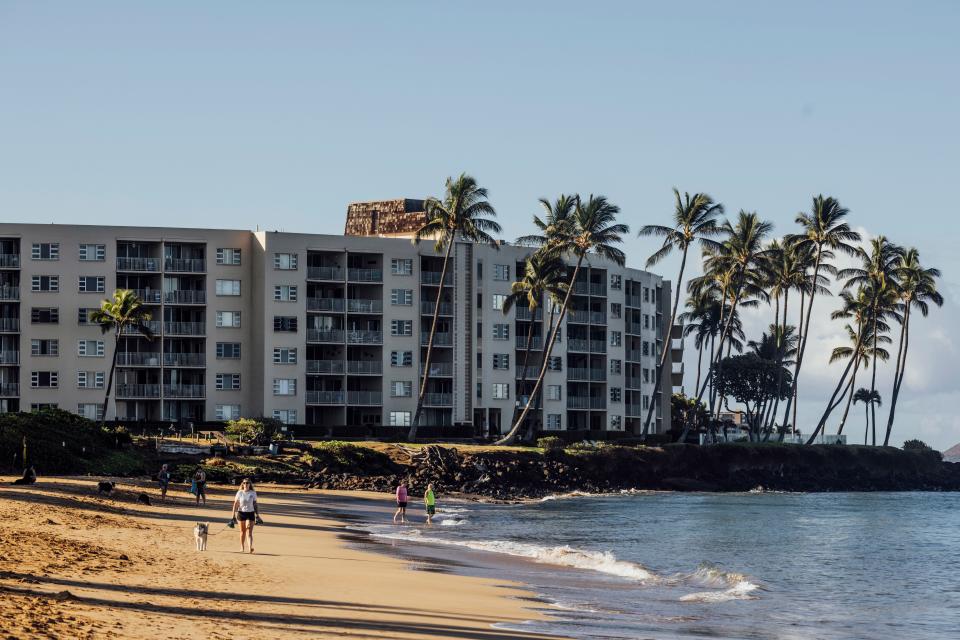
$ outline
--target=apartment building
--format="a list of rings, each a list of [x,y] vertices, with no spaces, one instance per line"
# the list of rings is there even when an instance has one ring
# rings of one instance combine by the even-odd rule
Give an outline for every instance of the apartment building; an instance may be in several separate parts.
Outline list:
[[[272,416],[288,424],[409,426],[414,413],[434,310],[439,310],[422,426],[472,425],[478,434],[505,432],[519,403],[525,403],[541,365],[550,309],[543,305],[534,316],[524,307],[504,314],[501,306],[531,249],[504,244],[500,248],[456,242],[447,275],[441,283],[442,259],[428,242],[417,245],[397,234],[345,236],[235,230],[16,224],[0,225],[0,411],[25,411],[55,406],[95,418],[101,416],[105,381],[113,354],[114,338],[89,322],[89,312],[117,288],[134,289],[152,313],[153,341],[133,332],[120,337],[113,396],[106,417],[132,421],[214,421],[246,416]],[[658,398],[653,397],[657,353],[667,347],[674,384],[680,384],[682,342],[665,339],[670,299],[669,284],[656,275],[592,258],[575,285],[573,302],[551,357],[540,402],[529,418],[540,430],[640,430],[650,402],[656,403],[657,432],[669,429],[669,382]],[[529,363],[523,368],[528,336],[532,336]]]

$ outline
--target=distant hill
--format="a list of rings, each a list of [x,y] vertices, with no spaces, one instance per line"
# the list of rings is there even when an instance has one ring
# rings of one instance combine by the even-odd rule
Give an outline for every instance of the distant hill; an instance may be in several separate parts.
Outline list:
[[[958,444],[945,451],[943,454],[945,461],[952,462],[960,463],[960,442]]]

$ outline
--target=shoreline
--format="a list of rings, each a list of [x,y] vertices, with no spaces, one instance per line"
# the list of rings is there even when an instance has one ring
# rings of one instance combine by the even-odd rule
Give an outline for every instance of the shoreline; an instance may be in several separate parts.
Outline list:
[[[297,488],[263,484],[258,487],[265,526],[255,529],[255,555],[238,553],[239,531],[225,528],[234,487],[210,485],[210,507],[197,507],[179,485],[168,494],[169,504],[160,503],[155,482],[125,480],[112,498],[96,496],[97,477],[45,477],[32,486],[11,486],[12,477],[0,477],[0,515],[7,522],[0,536],[0,590],[4,595],[0,613],[11,625],[4,631],[14,639],[45,633],[56,637],[189,638],[322,637],[469,638],[558,637],[516,632],[517,625],[545,617],[531,606],[540,598],[520,584],[444,571],[416,571],[408,559],[358,548],[342,537],[350,523],[323,508],[324,497],[386,500],[383,496],[358,492],[311,492]],[[195,552],[192,528],[197,521],[211,522],[207,553]],[[135,504],[136,495],[143,490],[151,496],[152,506]]]

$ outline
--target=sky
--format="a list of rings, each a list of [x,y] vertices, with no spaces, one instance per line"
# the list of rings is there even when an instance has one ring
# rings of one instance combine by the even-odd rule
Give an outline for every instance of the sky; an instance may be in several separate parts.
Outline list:
[[[893,441],[916,437],[942,449],[960,442],[957,322],[960,223],[951,193],[960,175],[956,153],[960,145],[960,5],[953,2],[522,2],[451,3],[447,2],[37,2],[0,0],[0,220],[28,222],[202,226],[338,233],[349,201],[441,195],[445,178],[466,171],[488,188],[508,239],[526,233],[538,199],[563,193],[604,194],[621,207],[623,220],[633,228],[669,221],[673,189],[711,194],[732,215],[744,208],[773,221],[777,235],[795,230],[793,219],[819,193],[836,196],[851,211],[850,222],[867,234],[918,248],[924,263],[941,268],[945,307],[917,322]],[[800,422],[814,419],[841,372],[825,363],[830,349],[841,340],[841,327],[827,318],[836,301],[825,298],[814,307],[815,323],[801,378]],[[631,233],[624,244],[631,266],[642,267],[656,243]],[[769,322],[770,309],[745,320],[757,332]],[[656,268],[672,280],[680,263],[671,258]],[[881,365],[877,385],[886,401],[891,383]],[[863,426],[859,406],[851,428]]]

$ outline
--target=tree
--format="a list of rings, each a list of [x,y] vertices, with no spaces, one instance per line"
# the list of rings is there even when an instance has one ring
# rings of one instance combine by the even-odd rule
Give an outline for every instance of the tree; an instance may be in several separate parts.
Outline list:
[[[577,259],[568,283],[568,287],[557,320],[557,327],[562,326],[582,264],[587,255],[593,254],[622,266],[625,262],[625,254],[616,246],[622,242],[622,236],[629,232],[629,226],[615,222],[620,209],[604,197],[591,195],[585,202],[578,197],[574,210],[570,216],[546,228],[541,250],[557,256],[572,255]],[[523,423],[542,385],[557,336],[557,330],[553,329],[544,350],[543,360],[537,380],[517,423]],[[496,444],[506,444],[506,438],[500,440]]]
[[[242,418],[228,421],[225,430],[227,435],[239,438],[245,444],[253,446],[266,446],[273,442],[283,440],[283,426],[280,421],[272,418]]]
[[[120,339],[123,333],[131,331],[139,334],[153,341],[154,335],[148,324],[152,317],[134,291],[127,289],[119,289],[114,291],[112,298],[103,300],[99,308],[90,314],[90,321],[100,327],[103,334],[112,332],[115,340],[112,359],[106,387],[101,424],[105,423],[108,412],[108,406],[114,378]]]
[[[870,336],[862,337],[850,324],[846,324],[845,329],[847,333],[849,346],[841,345],[834,348],[829,361],[831,364],[837,361],[852,358],[856,354],[857,360],[853,368],[853,372],[847,385],[847,401],[844,412],[839,424],[837,435],[842,434],[853,399],[857,373],[860,367],[868,368],[871,361],[881,360],[886,362],[889,358],[889,352],[881,346],[872,347],[873,341]],[[886,335],[880,335],[877,343],[889,344],[892,340]],[[858,323],[859,331],[870,330]],[[881,327],[886,327],[884,323]]]
[[[662,247],[647,259],[647,268],[657,264],[675,249],[681,253],[681,262],[675,286],[675,296],[667,329],[668,337],[676,320],[688,250],[694,243],[698,243],[703,247],[718,247],[718,243],[711,238],[721,233],[716,217],[723,213],[723,205],[715,203],[708,194],[696,193],[692,196],[685,192],[682,200],[678,190],[674,187],[675,203],[672,227],[657,225],[645,225],[639,232],[639,236],[654,236],[663,238]],[[656,398],[661,391],[668,348],[664,347],[661,353],[655,376],[655,384],[652,397]],[[650,402],[643,428],[643,436],[647,435],[657,402]]]
[[[906,362],[909,345],[909,328],[912,308],[917,308],[925,318],[928,314],[930,302],[939,307],[943,305],[943,297],[936,289],[936,280],[941,274],[937,268],[925,268],[921,265],[918,251],[913,247],[904,252],[897,267],[898,293],[902,314],[900,338],[888,419],[883,445],[888,447],[891,432],[894,423],[895,411],[906,368]]]
[[[491,219],[497,214],[488,200],[487,190],[479,186],[473,177],[463,173],[457,178],[449,177],[446,182],[444,200],[430,197],[424,202],[425,222],[415,233],[413,243],[418,244],[425,239],[434,239],[435,253],[444,255],[439,287],[436,298],[423,368],[423,376],[412,423],[408,436],[408,440],[415,440],[430,376],[430,366],[434,341],[439,318],[440,305],[451,253],[455,242],[460,239],[476,243],[486,243],[498,249],[498,243],[492,235],[501,231],[499,224]]]
[[[755,353],[746,354],[724,358],[713,374],[716,379],[714,383],[719,397],[725,404],[727,396],[732,397],[744,407],[751,435],[751,440],[755,440],[760,435],[760,408],[773,397],[785,397],[790,391],[790,374],[788,370],[783,376],[777,371],[784,368],[774,361],[763,358]]]
[[[856,403],[860,402],[864,403],[865,413],[865,424],[864,445],[867,445],[868,436],[870,428],[870,408],[881,403],[881,398],[879,394],[875,389],[873,391],[860,387],[853,396],[853,402]]]
[[[696,403],[694,398],[691,398],[682,393],[674,393],[671,397],[671,424],[678,425],[683,425],[684,429],[688,431],[688,425],[705,423],[709,415],[708,414],[706,407],[702,402]]]

